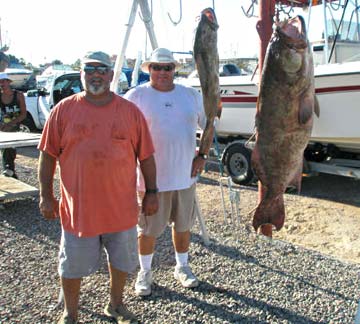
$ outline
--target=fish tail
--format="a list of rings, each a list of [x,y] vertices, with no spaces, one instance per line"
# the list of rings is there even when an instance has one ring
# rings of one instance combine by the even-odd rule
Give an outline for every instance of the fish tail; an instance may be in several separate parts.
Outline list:
[[[267,224],[271,224],[275,226],[276,230],[280,230],[284,224],[285,216],[285,210],[283,196],[281,193],[281,195],[269,198],[265,198],[261,201],[256,210],[253,219],[253,226],[256,232],[260,226]]]

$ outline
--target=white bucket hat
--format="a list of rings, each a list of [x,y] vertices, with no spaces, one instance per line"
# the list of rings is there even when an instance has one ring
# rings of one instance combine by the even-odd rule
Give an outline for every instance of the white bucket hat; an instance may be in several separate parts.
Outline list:
[[[181,68],[181,64],[174,59],[173,54],[172,52],[165,48],[157,48],[152,52],[149,60],[142,63],[141,68],[143,72],[149,73],[149,66],[154,63],[166,64],[166,63],[175,65],[175,71],[177,71]]]

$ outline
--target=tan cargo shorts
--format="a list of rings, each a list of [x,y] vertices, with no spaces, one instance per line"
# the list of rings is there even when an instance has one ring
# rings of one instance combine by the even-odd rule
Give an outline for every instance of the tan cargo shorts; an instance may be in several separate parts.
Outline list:
[[[191,229],[195,221],[197,211],[195,197],[196,184],[194,184],[189,188],[181,190],[159,192],[159,209],[156,214],[149,216],[145,216],[141,213],[139,216],[138,227],[138,233],[143,234],[147,236],[158,237],[163,233],[167,225],[172,225],[176,232],[185,232]],[[141,192],[139,194],[139,199],[140,203],[145,193]]]

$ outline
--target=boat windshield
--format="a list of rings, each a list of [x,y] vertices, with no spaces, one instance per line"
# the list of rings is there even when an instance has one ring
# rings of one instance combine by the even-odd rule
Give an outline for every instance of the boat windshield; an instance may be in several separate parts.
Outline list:
[[[9,64],[9,68],[16,69],[25,69],[25,68],[22,64],[14,62],[12,62]]]
[[[307,15],[303,10],[296,9],[295,12],[303,16],[307,22],[309,39],[312,45],[314,57],[314,64],[317,65],[329,63],[341,63],[345,62],[358,61],[360,56],[360,38],[359,11],[360,6],[356,6],[350,1],[347,6],[326,3],[326,10],[324,10],[323,5],[313,6]]]

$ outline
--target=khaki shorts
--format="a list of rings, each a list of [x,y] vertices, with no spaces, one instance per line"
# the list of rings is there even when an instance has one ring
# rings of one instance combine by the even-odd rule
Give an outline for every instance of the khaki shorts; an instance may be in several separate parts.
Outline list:
[[[197,209],[196,208],[195,196],[196,184],[193,184],[190,188],[181,190],[169,191],[159,193],[159,209],[156,214],[149,216],[140,215],[138,225],[138,233],[157,238],[163,233],[167,225],[172,224],[176,232],[185,232],[190,230],[194,223],[196,216]],[[142,197],[145,193],[139,193],[139,198]]]
[[[124,272],[133,272],[136,268],[138,264],[137,239],[137,235],[136,226],[128,230],[119,232],[104,234],[93,237],[79,237],[68,232],[62,231],[59,255],[59,264],[58,271],[61,277],[72,279],[87,276],[97,271],[101,265],[101,257],[103,248],[105,249],[108,262],[115,268]]]

